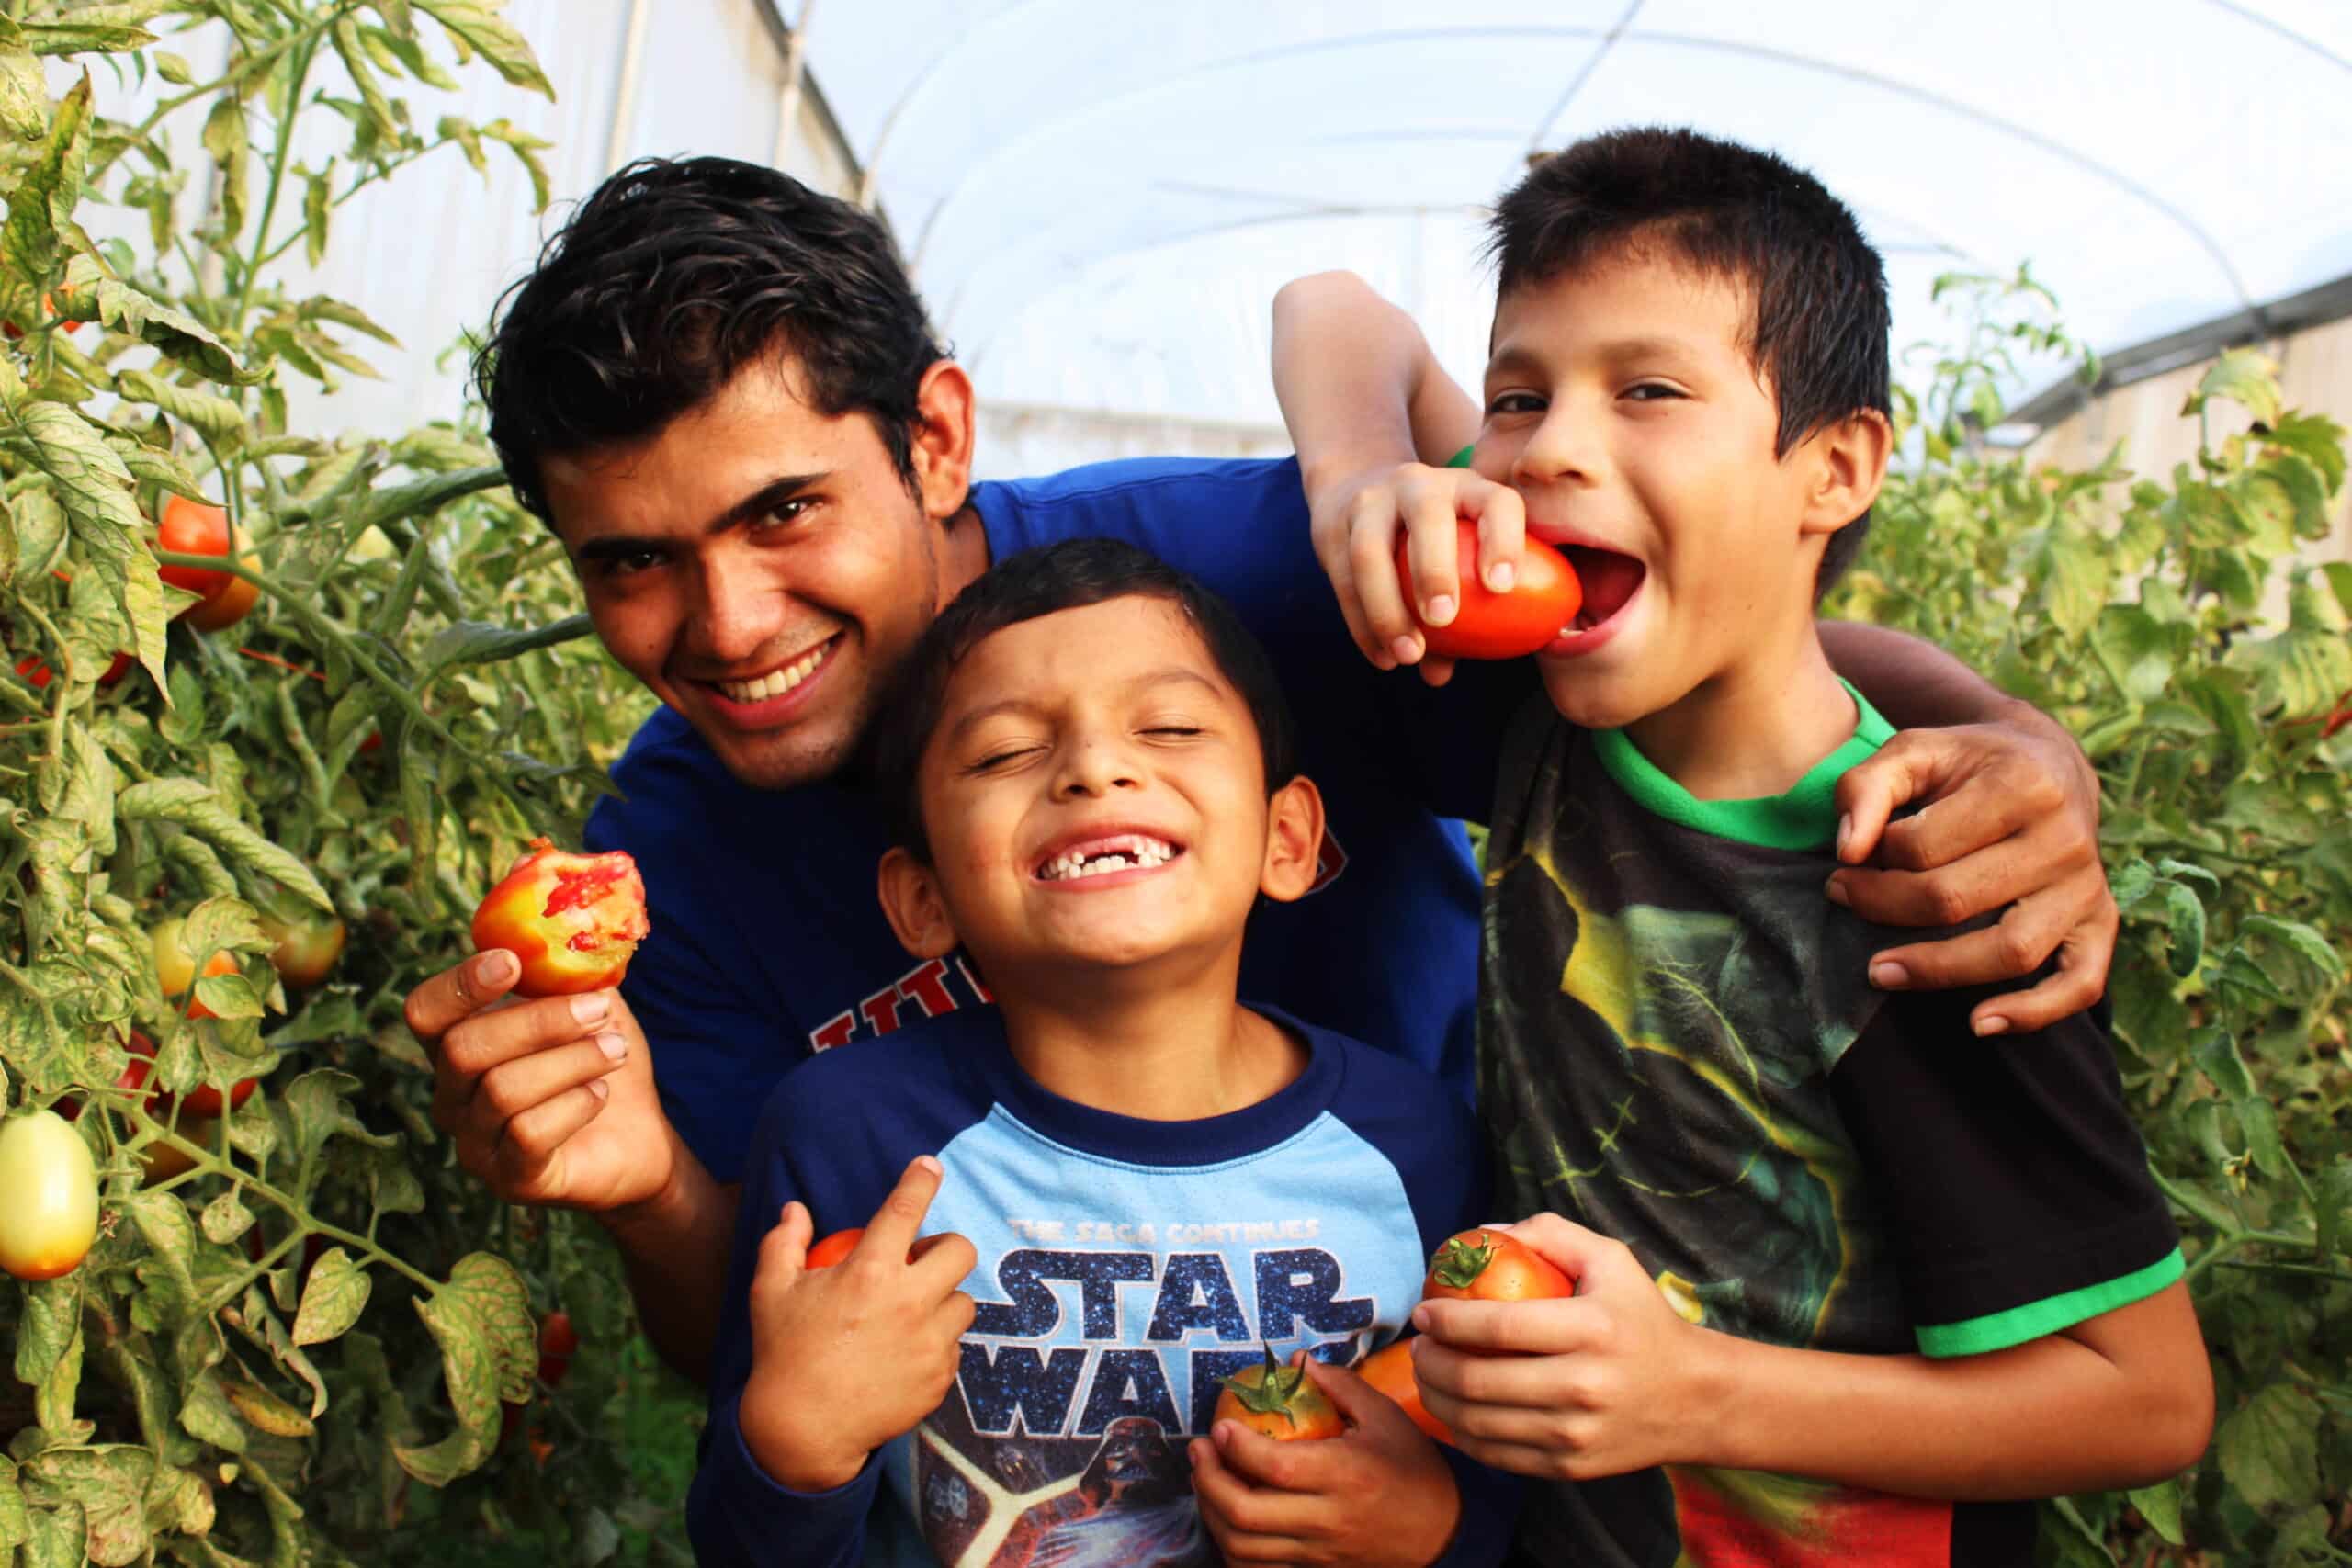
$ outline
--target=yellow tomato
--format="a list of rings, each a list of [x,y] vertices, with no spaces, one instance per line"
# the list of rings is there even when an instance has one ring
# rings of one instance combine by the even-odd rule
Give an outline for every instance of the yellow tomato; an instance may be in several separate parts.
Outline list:
[[[8,1119],[0,1128],[0,1268],[19,1279],[33,1280],[54,1279],[73,1271],[85,1257],[97,1234],[98,1199],[96,1167],[88,1147],[72,1125],[52,1111],[44,1110]]]

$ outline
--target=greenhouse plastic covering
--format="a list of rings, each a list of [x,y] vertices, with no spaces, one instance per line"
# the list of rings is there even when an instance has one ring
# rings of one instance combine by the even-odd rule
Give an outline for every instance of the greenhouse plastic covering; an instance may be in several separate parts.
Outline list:
[[[1771,147],[1814,170],[1853,205],[1888,260],[1899,344],[1949,343],[1953,328],[1928,292],[1940,273],[2031,271],[2058,296],[2067,325],[2105,352],[2213,321],[2256,321],[2260,307],[2352,274],[2352,4],[2325,0],[1482,0],[1306,4],[1261,0],[514,0],[505,13],[534,44],[559,95],[553,105],[472,68],[456,95],[413,88],[423,125],[443,112],[512,121],[548,140],[554,208],[534,217],[529,186],[511,161],[493,161],[487,183],[447,153],[344,213],[318,282],[400,327],[406,345],[322,412],[333,423],[391,428],[456,410],[463,361],[447,350],[522,270],[564,209],[620,161],[642,153],[725,152],[819,173],[806,135],[782,134],[786,28],[807,20],[802,122],[830,114],[846,145],[827,183],[865,196],[893,225],[939,325],[977,376],[986,411],[1072,411],[1097,429],[1189,421],[1193,438],[1229,422],[1261,449],[1276,417],[1266,378],[1269,299],[1283,279],[1324,267],[1351,267],[1414,312],[1454,375],[1476,386],[1491,303],[1481,218],[1534,152],[1624,123],[1683,123]],[[984,472],[1095,454],[1101,446],[982,452]],[[2022,365],[2012,390],[2033,391],[2063,367]]]

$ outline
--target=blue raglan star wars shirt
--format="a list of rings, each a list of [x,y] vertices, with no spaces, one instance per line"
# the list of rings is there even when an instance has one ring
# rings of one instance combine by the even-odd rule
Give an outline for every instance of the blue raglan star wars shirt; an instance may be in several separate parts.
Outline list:
[[[1185,1443],[1208,1430],[1221,1376],[1303,1348],[1342,1364],[1396,1337],[1419,1296],[1428,1256],[1449,1234],[1483,1220],[1485,1155],[1474,1114],[1422,1072],[1355,1042],[1273,1015],[1309,1047],[1302,1075],[1261,1104],[1211,1120],[1139,1121],[1058,1098],[1020,1069],[991,1009],[961,1011],[806,1064],[773,1096],[754,1133],[711,1388],[711,1418],[687,1512],[694,1547],[704,1566],[892,1564],[894,1568],[1072,1568],[1080,1563],[1206,1568],[1216,1554],[1196,1517]],[[741,1439],[737,1407],[751,1370],[749,1290],[760,1243],[788,1200],[809,1205],[820,1235],[866,1223],[916,1155],[936,1153],[945,1172],[923,1234],[961,1233],[979,1254],[965,1287],[978,1305],[948,1399],[846,1486],[819,1495],[787,1492],[762,1472]],[[1464,1501],[1448,1565],[1498,1562],[1510,1529],[1514,1482],[1447,1451]]]
[[[1479,884],[1459,826],[1431,814],[1428,801],[1460,818],[1485,813],[1506,718],[1535,689],[1532,661],[1463,668],[1443,693],[1431,694],[1413,672],[1374,671],[1350,640],[1329,582],[1313,555],[1296,461],[1148,460],[1089,466],[1050,479],[976,485],[972,498],[994,559],[1069,537],[1111,536],[1146,548],[1224,596],[1267,649],[1298,722],[1303,768],[1324,793],[1329,828],[1316,891],[1254,917],[1240,991],[1425,1067],[1467,1100],[1473,1074]],[[627,799],[600,801],[586,828],[590,849],[630,851],[646,883],[652,931],[633,961],[622,990],[650,1040],[664,1107],[683,1138],[721,1183],[741,1179],[753,1111],[786,1073],[808,1056],[987,1001],[973,976],[953,962],[910,960],[888,929],[875,896],[876,867],[889,840],[880,815],[861,789],[824,782],[772,793],[739,784],[682,718],[664,708],[642,727],[612,775]]]

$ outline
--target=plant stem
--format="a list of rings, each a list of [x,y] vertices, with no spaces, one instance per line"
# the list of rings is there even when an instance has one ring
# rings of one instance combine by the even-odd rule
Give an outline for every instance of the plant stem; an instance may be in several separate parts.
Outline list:
[[[322,34],[315,32],[298,51],[286,84],[277,128],[277,143],[272,159],[265,201],[255,230],[253,247],[246,263],[233,312],[227,323],[232,335],[241,335],[267,245],[267,237],[281,193],[299,115],[301,90]]]

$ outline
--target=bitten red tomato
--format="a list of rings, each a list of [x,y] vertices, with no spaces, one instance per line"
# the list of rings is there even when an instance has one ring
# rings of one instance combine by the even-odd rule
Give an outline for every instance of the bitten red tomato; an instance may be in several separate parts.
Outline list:
[[[164,921],[153,929],[151,939],[159,981],[166,998],[176,1002],[187,997],[184,1011],[193,1020],[217,1017],[193,996],[195,956],[187,951],[183,939],[184,920],[176,918]],[[240,972],[234,953],[218,950],[206,961],[204,976],[225,976]]]
[[[1557,1268],[1504,1231],[1479,1229],[1457,1234],[1436,1250],[1425,1285],[1423,1297],[1491,1301],[1511,1301],[1570,1297],[1575,1294],[1574,1281]]]
[[[1513,586],[1499,594],[1487,588],[1477,573],[1477,527],[1468,520],[1457,520],[1458,611],[1453,621],[1444,627],[1421,627],[1429,652],[1453,659],[1503,660],[1529,656],[1543,649],[1571,626],[1583,600],[1581,582],[1564,554],[1541,539],[1526,538]],[[1412,580],[1406,536],[1399,536],[1396,558],[1400,580],[1409,589]]]
[[[1451,1430],[1423,1407],[1413,1364],[1409,1340],[1399,1340],[1367,1357],[1353,1369],[1363,1381],[1396,1402],[1420,1430],[1437,1441],[1452,1444],[1453,1439]]]
[[[195,502],[173,493],[164,500],[158,523],[157,546],[164,552],[227,558],[232,548],[228,515],[224,509]],[[210,601],[234,580],[221,572],[184,566],[165,565],[157,568],[161,581]]]
[[[642,882],[628,853],[575,854],[557,850],[548,840],[540,839],[483,900],[473,916],[472,935],[476,949],[507,948],[522,964],[514,993],[533,998],[574,994],[618,986],[638,943],[649,933]]]
[[[59,1278],[78,1267],[95,1241],[99,1213],[96,1163],[79,1134],[53,1111],[42,1110],[9,1118],[0,1128],[0,1268],[20,1280],[36,1280]]]
[[[805,1268],[811,1270],[833,1267],[847,1258],[854,1250],[864,1235],[864,1227],[856,1227],[834,1233],[815,1243],[807,1253]]]
[[[1262,1365],[1245,1369],[1221,1380],[1223,1386],[1213,1413],[1212,1422],[1231,1419],[1278,1441],[1323,1439],[1340,1436],[1345,1426],[1336,1408],[1300,1366],[1284,1367],[1274,1359],[1268,1346]]]

